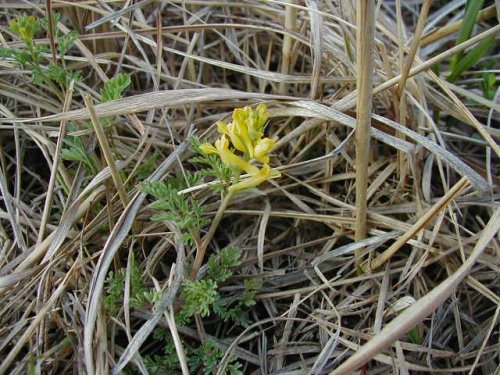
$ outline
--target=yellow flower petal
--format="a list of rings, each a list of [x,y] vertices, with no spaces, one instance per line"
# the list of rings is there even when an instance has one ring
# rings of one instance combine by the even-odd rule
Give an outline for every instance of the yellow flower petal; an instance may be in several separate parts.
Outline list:
[[[269,115],[269,113],[266,105],[264,104],[259,104],[256,108],[257,117],[258,117],[257,123],[261,130],[263,128],[268,119]]]
[[[235,154],[229,149],[229,143],[226,137],[223,136],[215,142],[215,146],[220,157],[223,163],[229,166],[237,168],[246,172],[250,174],[254,174],[258,172],[258,168],[252,165]]]
[[[276,143],[276,141],[269,138],[264,138],[259,140],[255,146],[254,151],[255,158],[259,158],[266,155],[267,154],[273,149]]]
[[[280,172],[276,171],[272,171],[269,166],[269,165],[265,164],[257,173],[252,175],[248,178],[234,185],[230,186],[228,190],[231,192],[234,192],[244,190],[255,187],[259,185],[265,181],[272,178],[276,178],[281,176]]]
[[[22,27],[20,27],[19,30],[19,34],[23,40],[24,41],[28,43],[32,41],[32,37],[31,36],[28,32],[26,28]]]
[[[267,154],[259,157],[255,157],[255,159],[259,161],[260,163],[264,164],[268,164],[270,160],[269,154],[268,156]]]
[[[245,118],[245,123],[247,124],[248,132],[249,136],[254,144],[263,136],[263,129],[266,122],[268,118],[268,113],[267,108],[264,104],[260,104],[254,109],[250,107],[244,107],[243,111]]]
[[[245,145],[237,134],[235,133],[234,128],[234,124],[230,123],[229,125],[221,121],[220,120],[217,124],[218,132],[229,137],[234,147],[238,150],[245,153],[248,153]]]
[[[245,151],[241,150],[239,150],[248,154],[250,158],[253,158],[253,146],[251,138],[250,138],[246,122],[238,122],[233,124],[233,131],[235,135],[238,139],[244,146],[246,150]],[[235,143],[235,146],[237,149],[236,145]]]
[[[242,108],[236,108],[233,112],[232,119],[233,117],[233,123],[245,123],[247,119],[247,114],[245,110],[245,109],[249,107],[246,107]]]
[[[202,152],[206,154],[218,154],[218,150],[212,145],[209,143],[205,143],[199,146],[199,147]]]
[[[240,136],[236,131],[235,129],[236,125],[232,123],[228,125],[228,134],[231,140],[232,145],[238,150],[242,152],[247,154],[249,153],[248,149],[243,140]]]
[[[215,124],[217,124],[217,128],[219,133],[222,134],[229,135],[228,126],[227,124],[222,121],[219,121]]]
[[[251,158],[253,158],[253,147],[252,140],[249,135],[248,124],[249,119],[249,115],[248,111],[249,107],[245,107],[243,108],[238,108],[233,111],[233,121],[229,128],[230,128],[231,140],[235,148],[247,154]]]

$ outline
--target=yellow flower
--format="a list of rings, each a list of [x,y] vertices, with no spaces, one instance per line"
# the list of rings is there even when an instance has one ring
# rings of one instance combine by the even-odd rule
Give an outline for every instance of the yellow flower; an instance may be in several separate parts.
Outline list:
[[[276,143],[274,140],[267,138],[263,138],[258,141],[254,148],[254,157],[259,161],[264,164],[268,164],[269,162],[269,158],[268,154],[274,147]]]
[[[276,141],[269,138],[263,138],[263,130],[268,118],[268,113],[267,108],[264,104],[260,104],[254,109],[248,106],[243,108],[238,108],[233,111],[233,121],[229,125],[222,121],[217,122],[217,128],[221,136],[214,144],[206,143],[200,145],[200,150],[206,154],[217,154],[224,164],[236,170],[234,177],[238,176],[240,171],[244,171],[251,176],[229,187],[230,192],[240,191],[254,187],[269,179],[280,177],[280,173],[276,171],[272,171],[269,165],[269,152],[274,148]],[[263,168],[259,169],[250,163],[253,158],[263,164]],[[243,153],[243,157],[236,155],[231,147]]]
[[[228,125],[221,121],[217,122],[218,132],[221,134],[226,135],[230,138],[231,142],[236,149],[248,155],[252,152],[252,148],[251,141],[249,144],[249,139],[244,130],[235,129],[236,127],[234,123]]]
[[[207,154],[218,154],[224,164],[237,169],[242,170],[249,174],[254,174],[258,172],[258,168],[252,165],[235,154],[229,149],[229,142],[224,134],[222,137],[215,142],[215,147],[208,143],[202,144],[200,147],[201,151]]]
[[[24,42],[29,43],[33,41],[32,37],[28,32],[26,28],[22,27],[20,27],[19,30],[19,34],[23,40]]]
[[[261,132],[265,125],[268,119],[269,114],[268,111],[267,106],[264,104],[259,104],[256,108],[255,112],[256,116],[256,127],[255,131]]]
[[[280,172],[276,171],[272,171],[267,163],[256,173],[236,184],[229,187],[229,192],[235,192],[255,187],[259,185],[268,179],[277,178],[281,176]]]
[[[267,107],[263,104],[259,104],[255,110],[251,107],[247,106],[243,108],[238,108],[234,110],[233,115],[233,123],[240,127],[244,127],[249,138],[254,143],[260,139],[263,135],[263,129],[266,122],[268,118],[268,114]]]
[[[16,20],[11,20],[9,23],[9,28],[14,32],[18,32],[19,28],[19,26]]]
[[[33,39],[39,28],[39,24],[37,23],[37,19],[33,16],[26,17],[28,16],[23,15],[14,20],[11,20],[9,24],[9,28],[14,32],[18,34],[25,43],[32,43]]]
[[[201,144],[200,147],[199,147],[202,152],[206,154],[218,154],[218,152],[216,148],[212,145],[209,143],[203,143],[205,144]]]
[[[241,140],[245,147],[247,151],[243,151],[250,157],[248,158],[252,158],[254,157],[253,152],[253,144],[249,134],[248,128],[246,123],[238,122],[233,122],[230,126],[230,130]]]

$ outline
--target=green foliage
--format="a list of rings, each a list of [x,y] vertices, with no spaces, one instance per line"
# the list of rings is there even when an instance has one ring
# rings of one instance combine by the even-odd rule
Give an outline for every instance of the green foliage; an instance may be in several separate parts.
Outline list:
[[[482,76],[483,79],[482,84],[483,95],[486,99],[491,100],[493,100],[496,92],[497,87],[496,86],[496,74],[495,74],[491,72],[485,72]]]
[[[185,302],[182,310],[181,315],[188,318],[197,314],[203,317],[210,315],[210,308],[219,297],[217,290],[217,283],[212,280],[203,280],[195,281],[185,280],[183,289]]]
[[[244,280],[244,291],[238,294],[226,297],[221,296],[219,290],[219,283],[225,281],[233,275],[231,268],[238,267],[241,263],[241,254],[240,250],[234,247],[229,247],[221,251],[221,256],[211,255],[208,261],[208,270],[206,276],[202,280],[196,281],[186,281],[184,284],[184,305],[178,317],[180,324],[186,324],[193,315],[197,314],[203,317],[207,316],[213,313],[225,321],[232,321],[241,326],[249,326],[248,313],[248,307],[255,305],[255,294],[261,286],[261,283],[255,280]]]
[[[35,36],[43,29],[48,33],[48,18],[39,18],[22,14],[9,23],[9,30],[16,34],[25,44],[23,48],[0,48],[0,59],[12,58],[19,67],[31,69],[33,83],[40,86],[58,84],[67,89],[71,80],[80,80],[81,76],[80,72],[74,72],[66,69],[64,57],[72,45],[78,38],[78,33],[72,31],[64,35],[60,34],[58,28],[54,26],[54,38],[61,62],[62,66],[49,62],[44,63],[45,59],[43,54],[49,51],[49,47],[45,44],[41,43],[35,43]],[[60,20],[60,14],[54,13],[53,17],[55,26]]]
[[[120,73],[111,79],[105,82],[102,90],[101,91],[101,96],[100,103],[104,103],[109,101],[118,99],[122,98],[123,93],[127,89],[131,82],[130,75],[125,73]],[[105,127],[111,124],[111,117],[104,117],[100,119],[101,124]]]
[[[418,333],[418,328],[414,327],[416,328],[411,329],[408,333],[410,340],[413,344],[420,345],[422,344],[422,340],[420,338],[419,331]]]
[[[20,49],[0,47],[0,58],[4,59],[11,58],[15,61],[15,65],[22,68],[25,67],[31,69],[33,82],[39,85],[43,80],[43,73],[41,65],[43,58],[42,54],[48,51],[48,47],[42,44],[36,45],[32,43],[27,44],[27,49]]]
[[[135,308],[142,306],[148,303],[154,304],[159,299],[159,294],[154,290],[149,290],[146,288],[144,279],[141,271],[135,262],[133,255],[130,264],[130,290],[129,294],[130,298],[130,307]],[[115,314],[118,312],[124,301],[124,297],[126,276],[126,269],[123,268],[115,272],[111,271],[107,279],[107,292],[104,301],[105,307],[110,314]]]
[[[244,285],[245,289],[241,299],[240,304],[243,306],[248,307],[252,306],[256,304],[255,297],[256,294],[258,290],[262,287],[262,283],[254,279],[248,279],[244,280]]]
[[[476,20],[477,15],[483,5],[484,0],[468,0],[466,4],[465,12],[464,16],[463,23],[458,33],[456,43],[457,45],[467,40],[471,37]],[[453,56],[450,66],[450,70],[454,70],[462,56],[463,52],[459,52]]]
[[[215,184],[209,186],[218,191],[225,192],[225,186],[229,186],[233,172],[230,167],[224,164],[217,155],[207,155],[201,151],[200,146],[202,143],[198,137],[193,136],[191,139],[191,150],[198,155],[190,159],[191,162],[205,165],[210,167],[199,172],[202,177],[213,177],[219,182]]]
[[[180,372],[180,364],[173,340],[166,329],[160,327],[155,329],[153,335],[156,340],[165,342],[163,354],[157,354],[149,356],[144,356],[144,363],[146,368],[150,374],[168,375]],[[213,340],[208,340],[194,349],[189,349],[187,354],[184,349],[187,358],[191,373],[195,374],[201,372],[206,375],[211,374],[216,370],[220,363],[224,353]],[[241,370],[242,366],[233,355],[229,360],[227,368],[226,374],[231,375],[242,375]]]
[[[61,35],[59,28],[57,26],[61,19],[61,15],[55,11],[53,14],[53,28],[54,38],[57,43],[57,51],[62,59],[64,59],[64,56],[69,50],[75,41],[78,39],[79,35],[76,31],[70,31],[66,34]],[[41,24],[45,31],[49,33],[49,26],[48,17],[41,18]]]
[[[192,374],[201,369],[204,375],[211,375],[217,368],[220,363],[224,353],[213,340],[208,340],[194,350],[188,361]],[[235,357],[231,357],[225,374],[234,375],[243,375],[241,369],[242,365],[237,361]]]
[[[64,143],[67,147],[63,149],[61,155],[62,159],[66,160],[71,161],[81,162],[91,175],[93,176],[97,174],[99,170],[98,163],[91,154],[88,153],[85,146],[83,142],[79,136],[71,136],[69,135],[64,138]],[[76,126],[73,124],[68,124],[68,131],[76,131]]]
[[[459,52],[453,56],[449,67],[450,73],[447,79],[449,82],[453,82],[457,80],[463,72],[474,66],[480,59],[491,51],[495,42],[495,37],[493,36],[483,40],[474,47],[465,53],[463,51]],[[476,23],[476,18],[483,5],[484,1],[482,0],[467,0],[463,22],[458,34],[456,42],[457,45],[469,39],[472,35],[474,26]]]
[[[46,74],[49,79],[60,84],[64,87],[69,87],[70,82],[73,80],[77,81],[81,81],[82,77],[81,76],[81,72],[77,71],[75,72],[65,69],[61,66],[50,63],[47,69]],[[37,75],[36,77],[41,79],[41,75]]]
[[[64,56],[69,50],[76,40],[78,39],[79,35],[76,31],[70,31],[66,34],[61,34],[59,29],[57,26],[61,19],[61,15],[56,12],[52,12],[54,40],[56,41],[57,49],[60,57],[64,62]],[[44,30],[48,33],[49,31],[49,26],[48,17],[43,17],[40,22]]]
[[[113,100],[120,99],[123,93],[128,87],[131,83],[130,75],[121,73],[106,82],[105,83],[103,88],[101,91],[101,103],[107,102]]]
[[[213,255],[209,258],[208,262],[208,266],[207,277],[213,280],[218,281],[224,281],[232,276],[233,272],[230,268],[235,268],[241,264],[240,257],[241,257],[241,253],[239,249],[231,246],[222,250],[219,258]]]
[[[463,72],[467,70],[476,64],[481,58],[489,53],[493,48],[495,41],[495,37],[493,36],[483,40],[479,43],[473,48],[464,55],[455,65],[447,79],[449,82],[453,82],[457,80]]]
[[[259,281],[251,279],[244,281],[244,292],[238,296],[223,299],[221,298],[217,299],[213,307],[214,312],[225,321],[232,321],[246,328],[250,323],[248,316],[248,308],[256,304],[255,295],[262,285]]]
[[[163,354],[157,354],[150,356],[144,356],[144,365],[150,374],[165,375],[170,375],[176,372],[180,367],[180,363],[178,358],[173,340],[167,331],[161,327],[154,330],[154,339],[165,341],[165,345]]]
[[[194,239],[193,234],[198,232],[209,223],[208,219],[202,217],[203,209],[200,203],[184,194],[179,194],[180,191],[190,186],[201,183],[201,176],[197,173],[192,173],[186,172],[185,175],[179,175],[170,177],[164,181],[145,182],[141,186],[142,191],[153,196],[157,200],[150,205],[151,208],[161,211],[152,217],[152,221],[172,221],[176,223],[183,235],[182,239],[186,242],[191,243]]]
[[[64,56],[69,50],[76,40],[78,39],[79,35],[76,31],[71,31],[67,33],[68,34],[58,36],[56,40],[57,40],[57,49],[60,56]]]
[[[125,279],[126,275],[123,269],[116,272],[110,271],[107,280],[107,284],[108,284],[106,297],[104,299],[105,306],[108,311],[112,314],[117,313],[121,306],[123,302],[124,291],[125,283]]]
[[[353,47],[350,40],[348,35],[345,32],[344,34],[344,42],[347,54],[350,62],[355,63],[356,59],[355,52],[353,51]]]
[[[137,169],[135,176],[136,179],[140,181],[144,180],[152,174],[156,168],[156,162],[160,154],[159,152],[155,151],[153,154],[144,161],[142,163]]]

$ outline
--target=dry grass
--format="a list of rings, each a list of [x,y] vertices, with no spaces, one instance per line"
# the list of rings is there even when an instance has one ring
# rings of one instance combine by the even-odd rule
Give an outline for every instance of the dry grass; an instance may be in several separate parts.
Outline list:
[[[356,1],[145,1],[91,0],[75,2],[7,1],[0,8],[0,45],[18,48],[22,45],[6,25],[22,12],[42,17],[47,9],[62,14],[62,22],[49,28],[81,33],[66,59],[67,68],[81,70],[84,78],[69,89],[33,84],[29,69],[17,66],[10,58],[0,61],[0,374],[147,372],[143,359],[164,352],[164,344],[151,334],[158,327],[168,328],[179,360],[178,373],[189,374],[189,351],[211,338],[224,353],[213,373],[224,374],[232,356],[239,360],[244,374],[409,374],[428,373],[495,374],[500,364],[498,339],[499,298],[498,291],[500,209],[499,204],[499,89],[488,99],[481,89],[484,71],[498,72],[496,49],[451,83],[446,81],[452,57],[500,32],[494,5],[487,2],[478,16],[473,37],[455,46],[456,33],[462,26],[465,1],[376,1],[374,39],[356,28]],[[155,182],[175,173],[201,167],[191,162],[189,140],[193,133],[213,141],[216,121],[229,117],[234,108],[266,102],[271,113],[266,136],[279,139],[270,162],[283,176],[260,186],[260,193],[248,192],[225,200],[205,182],[182,192],[203,203],[212,225],[205,228],[196,253],[193,246],[181,243],[175,224],[152,222],[148,196],[138,189],[143,178]],[[242,264],[220,290],[231,297],[250,278],[263,282],[249,311],[250,326],[245,327],[210,316],[182,326],[175,319],[183,303],[183,280],[195,277],[209,257],[230,244],[242,249]],[[100,171],[92,177],[82,164],[60,159],[66,132],[81,136],[88,153],[97,159]],[[159,301],[131,307],[130,282],[134,258],[149,288],[159,291]],[[111,315],[102,302],[109,292],[107,277],[123,267],[126,271],[123,306]],[[124,98],[98,104],[102,83],[119,73],[129,73],[133,81]],[[37,43],[47,43],[46,62],[55,60],[54,37],[39,32]],[[152,159],[152,169],[139,179],[137,172]],[[109,126],[100,124],[103,117],[112,119]]]

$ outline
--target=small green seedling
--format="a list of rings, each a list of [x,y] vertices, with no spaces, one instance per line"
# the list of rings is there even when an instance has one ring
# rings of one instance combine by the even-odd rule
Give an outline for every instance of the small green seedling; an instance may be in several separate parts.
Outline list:
[[[64,139],[64,144],[67,146],[63,149],[62,156],[64,160],[79,162],[83,164],[90,176],[95,176],[100,170],[98,167],[99,163],[93,155],[87,149],[80,136],[67,135]],[[101,91],[101,103],[121,98],[125,90],[127,89],[131,82],[130,76],[127,74],[119,74],[107,81],[106,81],[102,90]],[[111,123],[111,118],[102,118],[100,122],[104,125],[107,125]],[[70,123],[67,129],[71,132],[78,130],[74,124]],[[92,128],[92,126],[89,122],[85,127]]]
[[[213,340],[207,340],[195,350],[189,358],[189,363],[192,373],[195,373],[201,369],[204,375],[209,375],[214,373],[218,368],[224,353]],[[240,364],[233,355],[229,360],[226,370],[226,374],[231,375],[243,375],[241,362]]]
[[[144,278],[142,273],[135,261],[135,257],[132,255],[130,266],[130,289],[129,293],[130,299],[130,308],[136,308],[148,304],[153,304],[158,300],[159,296],[158,292],[154,289],[149,289],[146,287]],[[123,305],[125,292],[126,270],[127,269],[123,268],[115,272],[111,271],[108,276],[107,281],[107,292],[104,300],[104,304],[108,312],[113,315],[117,313]]]
[[[5,59],[12,58],[17,66],[31,70],[33,83],[43,87],[47,85],[55,90],[58,83],[62,88],[66,89],[72,80],[81,80],[81,76],[80,72],[67,69],[65,61],[65,56],[71,47],[78,38],[78,33],[72,31],[66,34],[62,35],[56,27],[54,31],[54,37],[59,55],[60,65],[53,61],[49,61],[46,55],[49,50],[48,45],[35,41],[36,36],[43,30],[48,31],[48,18],[39,18],[22,14],[15,19],[10,21],[9,26],[9,30],[23,42],[25,46],[18,48],[12,48],[0,47],[0,58]],[[54,25],[60,21],[60,14],[54,13]]]
[[[194,185],[201,183],[202,177],[200,174],[187,172],[183,175],[179,175],[170,177],[163,181],[145,182],[140,187],[142,191],[152,196],[157,200],[149,206],[154,209],[160,211],[152,217],[152,221],[172,221],[176,223],[182,234],[183,241],[187,243],[191,243],[199,241],[200,231],[209,223],[208,219],[202,217],[203,211],[202,205],[194,199],[184,194],[179,194],[180,191]]]
[[[221,283],[230,278],[233,274],[233,270],[241,264],[241,254],[240,250],[234,247],[229,247],[222,250],[220,256],[212,255],[208,261],[208,268],[205,277],[200,280],[194,281],[186,280],[183,285],[184,301],[184,305],[179,315],[179,323],[186,324],[195,314],[204,317],[214,314],[225,321],[232,321],[240,325],[245,327],[249,325],[248,314],[248,307],[255,305],[255,294],[261,287],[261,283],[256,280],[250,279],[244,281],[244,290],[238,294],[225,297],[221,295],[219,290]]]

